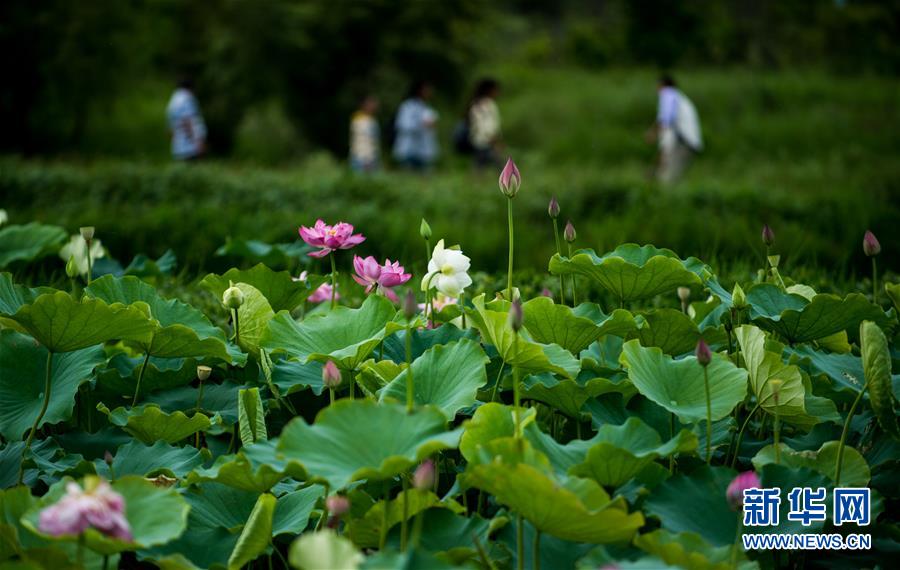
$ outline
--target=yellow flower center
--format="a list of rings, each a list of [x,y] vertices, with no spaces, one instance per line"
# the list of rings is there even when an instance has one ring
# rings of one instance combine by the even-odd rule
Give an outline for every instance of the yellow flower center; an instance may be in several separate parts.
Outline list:
[[[454,270],[451,264],[447,263],[441,267],[441,272],[443,275],[450,276],[454,274]]]

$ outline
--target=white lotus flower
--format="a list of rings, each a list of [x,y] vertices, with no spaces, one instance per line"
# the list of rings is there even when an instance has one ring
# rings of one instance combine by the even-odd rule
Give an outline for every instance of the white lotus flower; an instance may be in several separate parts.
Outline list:
[[[440,240],[435,247],[431,259],[428,264],[428,272],[422,280],[422,291],[432,288],[449,297],[459,297],[463,290],[473,282],[467,273],[470,266],[470,258],[464,255],[461,251],[444,248],[444,241]]]
[[[0,226],[4,225],[8,220],[8,215],[5,209],[0,209]]]
[[[88,271],[88,262],[86,249],[87,245],[86,240],[79,234],[71,236],[69,242],[62,247],[59,253],[60,258],[67,262],[73,258],[80,275],[86,275]],[[91,245],[91,259],[93,264],[99,259],[105,257],[105,251],[99,239],[93,239]]]

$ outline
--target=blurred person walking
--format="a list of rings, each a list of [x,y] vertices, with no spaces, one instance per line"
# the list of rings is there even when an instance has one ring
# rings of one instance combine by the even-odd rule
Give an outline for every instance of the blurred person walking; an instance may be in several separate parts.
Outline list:
[[[467,112],[467,121],[469,141],[472,148],[475,167],[479,169],[489,166],[499,166],[501,161],[498,152],[501,147],[501,121],[499,109],[496,100],[499,93],[499,82],[492,78],[484,78],[478,82]]]
[[[378,170],[380,163],[380,128],[376,116],[379,105],[378,99],[372,95],[368,95],[361,102],[357,111],[353,114],[350,124],[350,154],[349,158],[351,169],[357,172],[370,173]]]
[[[393,127],[395,135],[392,153],[400,166],[417,171],[427,171],[437,159],[438,145],[435,130],[439,114],[427,104],[434,92],[430,82],[418,81],[412,85],[407,97],[401,104],[397,112]]]
[[[702,134],[696,109],[688,97],[677,88],[675,80],[670,75],[662,75],[658,85],[658,107],[656,124],[648,131],[648,139],[658,144],[658,156],[656,168],[656,177],[661,184],[668,185],[678,181],[689,164],[693,154],[701,152],[703,148]]]
[[[194,160],[204,155],[206,151],[206,139],[207,133],[206,126],[197,101],[192,89],[192,81],[186,78],[180,80],[176,89],[171,96],[167,106],[166,113],[169,129],[171,133],[171,150],[173,158],[177,160]]]

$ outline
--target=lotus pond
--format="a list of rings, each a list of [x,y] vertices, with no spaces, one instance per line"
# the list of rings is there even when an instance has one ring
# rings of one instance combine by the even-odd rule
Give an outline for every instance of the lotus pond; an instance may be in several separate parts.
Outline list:
[[[502,287],[473,282],[465,243],[451,247],[421,224],[427,272],[411,276],[398,261],[366,258],[365,228],[321,222],[299,229],[302,242],[284,247],[246,242],[253,253],[314,262],[306,271],[277,271],[264,263],[205,276],[167,298],[175,259],[138,257],[125,267],[104,258],[102,225],[71,236],[64,228],[34,224],[0,228],[0,264],[16,271],[0,274],[0,565],[11,568],[165,568],[435,569],[890,568],[900,543],[896,506],[900,493],[900,444],[896,412],[900,286],[872,276],[871,289],[826,295],[780,272],[774,232],[762,232],[769,262],[751,279],[726,285],[704,261],[650,245],[625,244],[605,253],[577,247],[576,229],[557,227],[558,205],[549,206],[558,252],[547,263],[549,290],[529,296],[514,282],[514,198],[522,178],[509,165],[500,181],[509,209],[510,270]],[[871,535],[866,550],[745,550],[739,537],[747,531],[743,489],[780,489],[779,524],[753,528],[754,533]],[[870,489],[870,521],[835,521],[831,506],[836,489]],[[828,513],[803,522],[792,516],[792,488],[822,489]],[[27,266],[63,248],[56,271],[44,287]],[[876,270],[882,247],[868,234],[863,245]]]

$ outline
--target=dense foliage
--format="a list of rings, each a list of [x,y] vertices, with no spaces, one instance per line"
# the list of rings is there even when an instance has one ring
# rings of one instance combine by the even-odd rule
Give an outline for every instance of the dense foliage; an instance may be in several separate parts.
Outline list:
[[[428,273],[417,273],[404,300],[402,284],[411,278],[397,263],[354,259],[356,285],[321,276],[272,270],[264,264],[206,276],[194,286],[194,304],[164,297],[158,290],[172,277],[174,257],[137,258],[125,268],[103,260],[105,232],[86,227],[64,247],[70,281],[56,288],[25,286],[8,273],[0,274],[0,556],[23,567],[91,567],[236,568],[262,564],[300,568],[591,568],[613,562],[622,568],[756,568],[825,563],[830,567],[888,566],[896,545],[898,478],[897,376],[898,286],[873,276],[872,289],[829,294],[793,280],[780,264],[774,231],[763,233],[768,259],[755,277],[726,288],[708,264],[650,245],[623,244],[602,255],[588,248],[555,253],[548,262],[553,291],[524,300],[513,277],[494,291],[472,283],[466,250],[428,244]],[[752,471],[766,487],[872,487],[872,549],[865,552],[748,552],[734,547],[739,515],[727,487],[741,471]],[[338,250],[368,251],[376,246],[348,225],[318,223],[300,232],[307,245],[275,246],[243,242],[243,254],[283,261],[313,255],[346,267]],[[0,264],[19,267],[58,249],[67,232],[54,226],[27,224],[0,229]],[[780,532],[864,532],[853,524],[786,522]],[[500,182],[512,212],[521,177],[509,164]],[[868,234],[863,248],[876,269],[882,246]],[[424,222],[419,230],[427,242],[441,237]],[[578,238],[567,228],[568,246]]]

